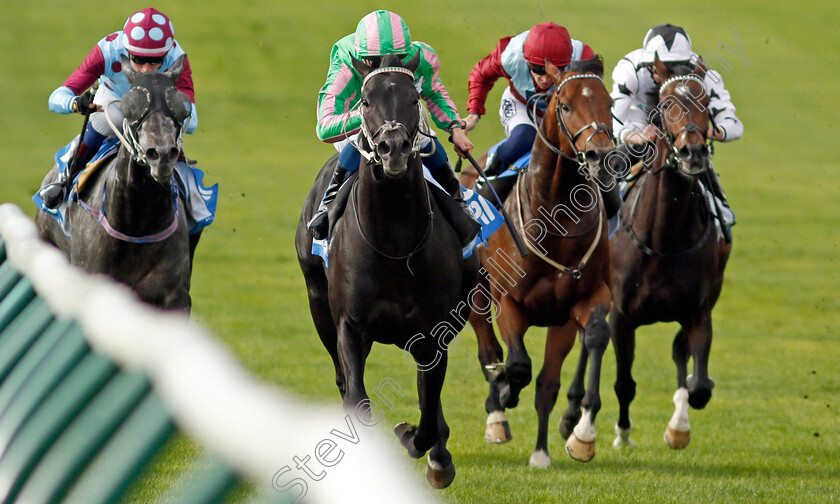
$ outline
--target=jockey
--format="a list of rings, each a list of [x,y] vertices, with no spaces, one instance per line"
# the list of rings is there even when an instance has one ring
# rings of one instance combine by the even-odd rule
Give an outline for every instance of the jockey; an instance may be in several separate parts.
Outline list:
[[[648,152],[648,143],[656,141],[657,129],[650,122],[650,114],[655,111],[658,101],[658,90],[662,80],[656,72],[653,65],[657,55],[662,62],[669,66],[689,64],[693,67],[701,58],[691,50],[691,39],[682,27],[669,24],[663,24],[650,29],[644,38],[643,47],[632,51],[616,64],[612,74],[613,88],[611,95],[614,100],[612,110],[614,121],[613,128],[621,148],[634,164],[641,159],[641,154]],[[740,138],[743,133],[743,124],[735,114],[735,108],[730,99],[730,94],[724,87],[721,75],[716,71],[707,68],[704,80],[710,99],[709,106],[711,122],[706,133],[707,138],[715,141],[728,142]],[[709,173],[714,187],[710,188],[724,205],[729,207],[715,170],[711,169]]]
[[[131,87],[126,77],[122,72],[122,57],[126,57],[137,72],[165,71],[169,69],[179,57],[186,54],[175,39],[173,25],[167,16],[154,8],[150,7],[134,13],[128,18],[122,31],[115,32],[101,39],[93,48],[82,63],[49,98],[49,110],[64,114],[75,112],[85,115],[90,114],[90,119],[79,145],[75,163],[59,175],[57,181],[42,188],[39,194],[48,208],[55,208],[60,205],[74,177],[95,154],[106,138],[115,136],[105,116],[117,127],[122,127],[124,117],[117,102]],[[192,111],[185,122],[187,134],[191,134],[196,130],[197,122],[192,75],[188,59],[184,56],[184,69],[175,86],[189,97]],[[93,97],[87,89],[98,80],[101,84]]]
[[[467,132],[476,126],[481,116],[485,114],[485,103],[490,90],[498,78],[505,77],[510,83],[502,95],[499,114],[507,138],[499,144],[494,156],[489,159],[485,172],[489,175],[501,173],[508,166],[531,150],[537,133],[537,125],[528,116],[528,104],[537,93],[551,93],[556,89],[551,77],[546,73],[544,60],[548,60],[562,70],[571,62],[593,58],[595,54],[591,47],[580,41],[571,38],[566,28],[552,22],[543,22],[518,35],[502,38],[492,52],[477,63],[470,73],[466,125]],[[503,201],[516,182],[516,176],[493,180],[493,186]],[[619,197],[617,204],[607,206],[609,216],[615,215],[621,202]],[[542,117],[542,110],[537,110],[538,116]],[[605,204],[611,199],[605,197]]]
[[[352,64],[352,58],[363,60],[370,66],[377,67],[382,55],[401,55],[406,62],[419,53],[420,62],[415,74],[415,85],[418,89],[438,127],[450,133],[456,153],[469,152],[474,148],[464,130],[464,125],[440,78],[440,62],[434,49],[426,43],[412,40],[407,25],[399,15],[386,10],[377,10],[365,16],[358,24],[355,31],[336,42],[331,51],[327,80],[320,90],[318,100],[316,134],[322,141],[333,144],[340,153],[330,184],[316,212],[307,225],[316,240],[327,237],[329,225],[328,210],[347,174],[359,170],[361,157],[355,143],[361,126],[361,112],[357,105],[361,99],[362,80]],[[465,203],[461,188],[443,147],[437,138],[424,136],[420,145],[422,153],[434,152],[422,161],[437,182],[458,202],[470,217],[467,222],[452,224],[462,243],[467,243],[475,236],[477,228]]]

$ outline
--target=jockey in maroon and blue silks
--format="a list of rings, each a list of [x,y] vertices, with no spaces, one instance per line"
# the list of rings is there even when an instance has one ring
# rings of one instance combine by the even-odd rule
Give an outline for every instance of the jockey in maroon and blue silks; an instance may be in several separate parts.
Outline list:
[[[89,123],[80,141],[76,162],[61,174],[57,182],[44,187],[39,194],[48,208],[55,208],[61,203],[73,178],[93,156],[105,139],[115,135],[107,119],[118,128],[122,128],[123,116],[117,101],[131,88],[122,69],[122,57],[126,58],[137,72],[168,71],[179,57],[184,56],[184,68],[175,86],[189,97],[191,104],[191,112],[184,124],[186,134],[191,134],[196,130],[197,118],[191,69],[184,51],[175,39],[173,25],[167,16],[151,7],[133,13],[127,20],[123,29],[101,39],[93,48],[81,64],[49,98],[49,109],[54,112],[65,114],[73,113],[90,114]],[[94,96],[88,89],[98,80],[100,85]]]

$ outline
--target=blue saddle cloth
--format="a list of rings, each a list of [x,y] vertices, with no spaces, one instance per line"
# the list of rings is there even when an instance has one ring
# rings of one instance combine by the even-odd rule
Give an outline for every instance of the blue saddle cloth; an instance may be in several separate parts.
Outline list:
[[[504,219],[495,207],[477,193],[462,186],[465,199],[474,219],[482,226],[474,240],[462,249],[462,254],[465,258],[470,256],[478,245],[486,242],[489,237],[503,225]],[[329,237],[321,240],[313,240],[311,253],[322,258],[326,267],[329,267]],[[442,192],[447,193],[434,179],[424,165],[424,178]]]
[[[204,173],[200,169],[179,160],[175,165],[175,177],[177,184],[178,195],[184,200],[189,230],[189,234],[195,234],[213,222],[215,218],[218,194],[218,183],[210,187],[206,187],[203,183]],[[47,208],[37,191],[32,198],[37,207],[46,212],[56,220],[67,237],[71,238],[70,224],[68,216],[70,202],[79,197],[74,188],[81,172],[74,179],[72,189],[68,193],[64,201],[55,209]],[[77,136],[68,144],[57,151],[55,155],[55,162],[59,173],[64,173],[80,138]],[[116,137],[106,140],[95,155],[91,159],[87,164],[94,164],[114,155],[119,151],[120,141]]]

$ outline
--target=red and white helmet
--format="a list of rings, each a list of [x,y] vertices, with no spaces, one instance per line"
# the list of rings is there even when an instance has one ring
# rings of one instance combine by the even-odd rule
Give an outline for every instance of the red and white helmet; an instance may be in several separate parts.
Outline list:
[[[127,20],[123,29],[123,45],[129,53],[140,56],[158,57],[166,54],[173,45],[174,41],[174,28],[169,18],[164,14],[154,8],[150,7],[133,13]]]
[[[523,44],[524,59],[530,64],[544,66],[546,58],[559,68],[564,67],[571,62],[572,54],[572,45],[571,38],[566,28],[551,22],[545,22],[536,25],[530,30]]]

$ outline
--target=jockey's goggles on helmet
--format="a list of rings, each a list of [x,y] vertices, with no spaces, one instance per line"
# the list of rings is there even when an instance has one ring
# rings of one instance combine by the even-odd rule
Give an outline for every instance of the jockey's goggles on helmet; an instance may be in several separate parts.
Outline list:
[[[161,65],[164,60],[164,56],[142,56],[129,53],[129,57],[131,61],[139,65],[151,64],[156,65]]]
[[[528,66],[531,72],[537,75],[546,75],[547,73],[545,66],[528,63]]]

